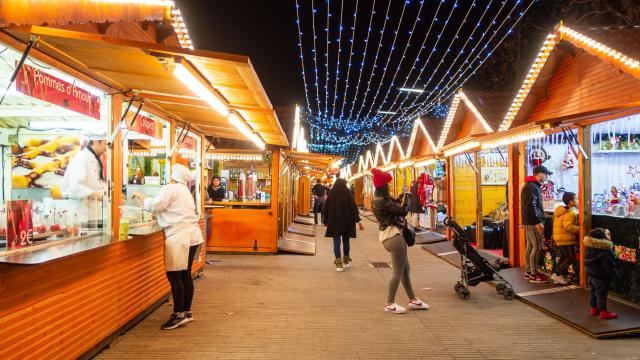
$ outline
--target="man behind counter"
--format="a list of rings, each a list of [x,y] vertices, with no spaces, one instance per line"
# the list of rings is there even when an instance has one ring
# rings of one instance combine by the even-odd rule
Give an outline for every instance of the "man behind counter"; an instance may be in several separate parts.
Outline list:
[[[221,181],[219,176],[214,176],[211,183],[210,184],[207,188],[207,192],[209,196],[210,199],[214,201],[222,201],[226,196],[226,191],[225,187],[221,185]]]

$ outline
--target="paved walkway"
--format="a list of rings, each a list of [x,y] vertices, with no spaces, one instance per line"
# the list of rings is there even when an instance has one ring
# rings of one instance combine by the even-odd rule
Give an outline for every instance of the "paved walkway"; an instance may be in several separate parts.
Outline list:
[[[418,296],[432,305],[432,310],[411,312],[401,315],[386,314],[383,310],[390,269],[374,269],[368,264],[373,261],[389,261],[388,255],[377,239],[377,225],[365,219],[366,230],[351,242],[354,266],[343,273],[334,271],[332,247],[329,239],[317,237],[318,251],[317,256],[285,255],[272,256],[208,255],[216,263],[206,268],[204,277],[196,281],[194,312],[195,321],[182,328],[171,331],[162,331],[158,328],[169,316],[171,309],[167,304],[162,306],[99,355],[100,359],[440,359],[640,359],[640,337],[597,341],[519,301],[505,301],[491,286],[484,284],[472,289],[471,300],[461,301],[452,289],[459,274],[455,268],[416,246],[410,249],[413,283]],[[397,300],[401,305],[407,302],[401,286]]]

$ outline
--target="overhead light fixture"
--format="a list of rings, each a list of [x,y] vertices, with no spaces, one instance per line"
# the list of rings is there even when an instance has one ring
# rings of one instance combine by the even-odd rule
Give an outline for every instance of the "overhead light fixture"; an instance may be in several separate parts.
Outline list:
[[[496,139],[492,139],[482,142],[481,149],[491,149],[499,147],[516,143],[523,142],[535,139],[539,139],[546,136],[545,132],[540,129],[541,128],[537,128]]]
[[[256,146],[263,150],[265,149],[265,144],[259,136],[250,129],[248,125],[238,114],[234,113],[230,113],[228,117],[229,122],[233,125],[245,136],[249,139],[253,141]]]
[[[378,110],[377,113],[380,114],[385,114],[394,115],[398,113],[391,111],[386,111]]]
[[[462,144],[455,146],[450,149],[444,151],[444,156],[447,157],[454,156],[459,154],[464,153],[480,146],[480,142],[476,141],[469,141],[471,142],[466,142]]]
[[[417,93],[424,93],[424,90],[421,89],[407,88],[402,87],[398,89],[401,91]]]
[[[429,166],[436,163],[436,159],[427,159],[429,160],[422,161],[414,164],[414,168],[415,166],[416,168]]]
[[[209,106],[225,117],[229,115],[230,111],[221,98],[216,94],[210,86],[206,85],[196,76],[192,70],[185,65],[186,62],[177,62],[173,71],[173,75],[192,91],[196,95],[209,104]]]

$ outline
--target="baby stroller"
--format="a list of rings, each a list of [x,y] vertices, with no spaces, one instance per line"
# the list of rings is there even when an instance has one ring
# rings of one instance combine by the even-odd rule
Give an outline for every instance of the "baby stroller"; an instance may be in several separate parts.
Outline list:
[[[444,222],[447,227],[453,231],[453,246],[459,252],[461,259],[461,280],[457,282],[454,288],[459,297],[467,300],[470,296],[469,286],[475,286],[482,282],[489,281],[496,281],[496,291],[506,299],[511,300],[515,298],[515,293],[511,284],[499,274],[499,270],[495,268],[471,246],[470,240],[458,223],[454,221],[451,217],[447,217]]]

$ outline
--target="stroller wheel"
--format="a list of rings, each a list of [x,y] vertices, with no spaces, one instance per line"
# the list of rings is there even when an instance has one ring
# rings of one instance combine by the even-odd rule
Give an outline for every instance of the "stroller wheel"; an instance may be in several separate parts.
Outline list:
[[[460,298],[466,300],[470,298],[470,294],[469,290],[463,287],[460,287],[457,292]]]
[[[454,291],[457,293],[459,293],[460,289],[464,286],[459,282],[457,282],[454,286]]]
[[[497,283],[496,285],[496,289],[497,293],[502,294],[504,294],[506,288],[507,288],[505,284],[503,283]]]
[[[504,291],[503,295],[506,300],[512,300],[515,298],[515,294],[514,290],[510,288],[506,288]]]

